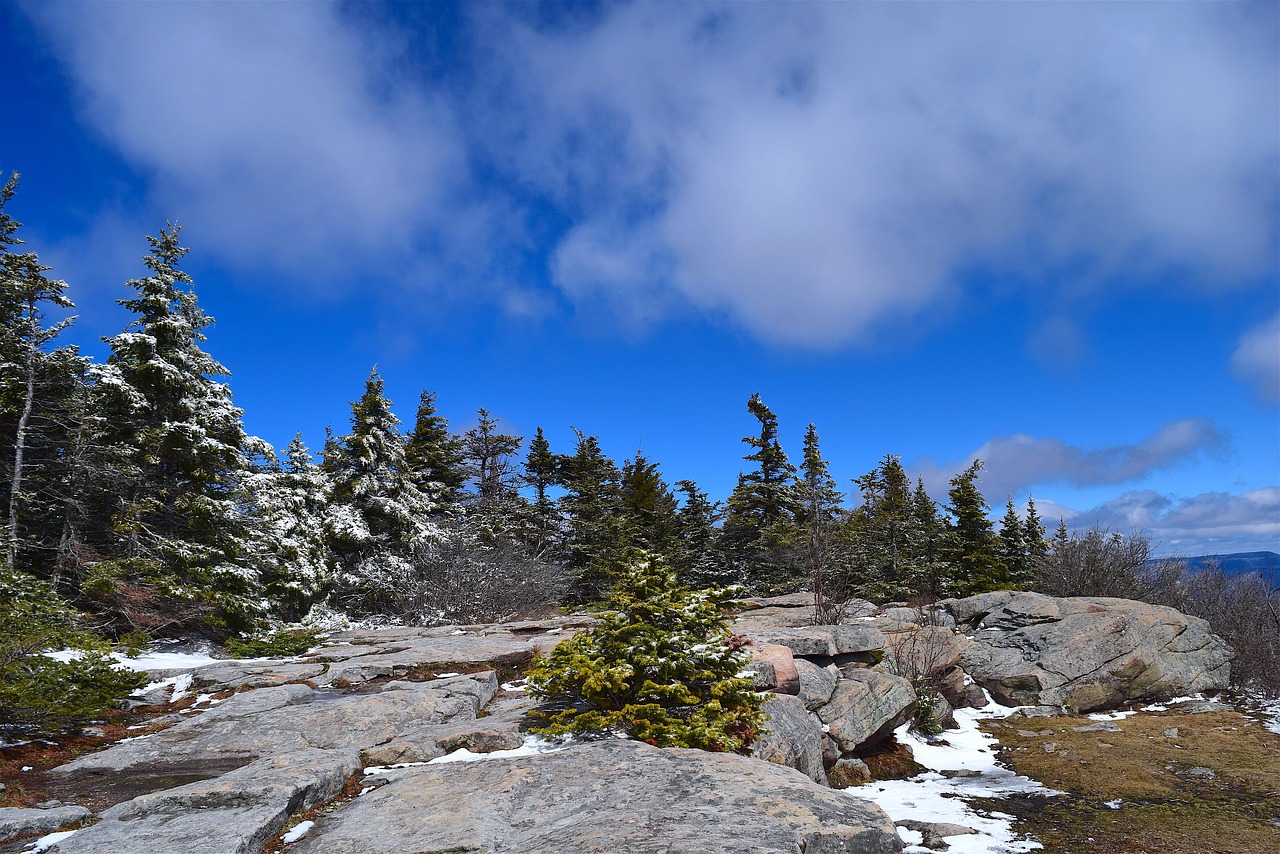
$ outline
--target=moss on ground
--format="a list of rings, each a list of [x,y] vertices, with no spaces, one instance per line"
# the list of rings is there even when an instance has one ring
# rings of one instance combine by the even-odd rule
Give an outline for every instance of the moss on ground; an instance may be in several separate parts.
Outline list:
[[[1018,816],[1017,831],[1041,840],[1047,851],[1077,854],[1248,854],[1280,850],[1280,736],[1266,730],[1260,723],[1235,712],[1187,713],[1145,713],[1114,722],[1120,731],[1074,730],[1099,723],[1082,717],[1015,719],[985,723],[983,727],[1001,741],[1000,759],[1018,773],[1037,780],[1066,795],[994,800],[984,806]]]

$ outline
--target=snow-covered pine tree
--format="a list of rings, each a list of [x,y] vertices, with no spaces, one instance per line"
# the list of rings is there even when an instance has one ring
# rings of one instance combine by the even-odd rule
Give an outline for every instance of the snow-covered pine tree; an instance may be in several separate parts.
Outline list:
[[[441,528],[430,519],[438,505],[417,487],[406,468],[404,438],[384,392],[384,383],[375,366],[366,382],[363,396],[352,404],[351,432],[326,446],[325,466],[333,480],[333,510],[329,536],[338,567],[335,591],[339,604],[358,613],[395,613],[398,591],[404,588],[414,573],[410,555],[416,547],[441,539]]]
[[[255,563],[259,566],[265,595],[276,615],[287,621],[297,621],[306,615],[312,605],[327,593],[333,579],[333,558],[327,534],[331,524],[333,486],[328,476],[314,460],[301,435],[297,434],[287,447],[283,463],[274,459],[248,479],[247,486],[251,497]]]
[[[13,173],[0,191],[0,438],[11,440],[12,454],[1,462],[7,470],[0,492],[5,498],[0,509],[5,515],[5,560],[10,568],[19,568],[19,552],[24,546],[45,547],[44,559],[38,562],[47,566],[53,551],[44,530],[51,520],[45,518],[46,525],[28,525],[28,517],[41,515],[35,505],[49,501],[32,488],[31,470],[54,480],[59,475],[48,470],[58,466],[59,434],[65,434],[64,426],[50,416],[69,393],[81,361],[72,348],[49,353],[46,348],[74,318],[48,322],[47,309],[68,309],[74,306],[66,294],[67,283],[45,277],[49,267],[40,263],[36,253],[12,251],[25,242],[16,233],[21,226],[6,209],[16,190],[19,174]]]
[[[242,486],[250,473],[248,450],[269,451],[264,443],[245,434],[241,410],[233,404],[229,387],[219,380],[230,373],[200,347],[213,320],[198,306],[191,277],[177,266],[189,250],[180,244],[180,227],[171,225],[148,239],[151,249],[144,261],[152,275],[127,283],[137,294],[118,302],[136,316],[125,331],[105,341],[113,352],[99,377],[119,404],[109,423],[119,445],[131,449],[127,463],[118,473],[119,504],[111,524],[120,539],[118,554],[130,560],[105,571],[113,583],[136,584],[199,608],[183,611],[182,620],[207,607],[209,622],[228,631],[248,627],[261,613],[260,586],[255,569],[248,562]]]

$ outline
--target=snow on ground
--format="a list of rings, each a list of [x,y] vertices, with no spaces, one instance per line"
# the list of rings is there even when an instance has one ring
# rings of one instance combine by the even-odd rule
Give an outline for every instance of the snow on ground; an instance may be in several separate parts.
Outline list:
[[[296,842],[308,833],[314,825],[313,821],[308,820],[301,822],[282,836],[281,839],[283,843],[288,844]]]
[[[38,854],[45,851],[57,843],[69,837],[78,831],[75,830],[61,831],[42,836],[30,844],[30,847],[22,849],[21,854]]]
[[[478,761],[494,759],[506,759],[533,756],[566,749],[574,744],[575,740],[571,738],[560,738],[548,740],[536,735],[525,736],[521,747],[505,750],[499,750],[486,753],[474,753],[463,747],[446,755],[424,762],[401,763],[385,766],[370,766],[365,768],[363,773],[367,776],[376,776],[400,768],[465,761]]]
[[[937,738],[927,739],[909,731],[907,724],[894,732],[898,740],[910,746],[917,761],[931,770],[908,780],[875,782],[844,790],[847,794],[876,802],[895,821],[907,819],[963,825],[977,830],[976,834],[945,837],[953,854],[1007,854],[1043,848],[1039,842],[1017,838],[1012,828],[1014,817],[998,812],[981,814],[967,804],[970,798],[999,797],[1017,793],[1059,794],[1037,782],[997,765],[995,754],[997,739],[978,730],[979,720],[1005,718],[1017,709],[992,703],[982,709],[962,709],[954,712],[959,729],[947,731]],[[906,851],[917,854],[930,851],[920,846],[921,833],[900,828]],[[941,772],[959,772],[956,776],[947,776]]]

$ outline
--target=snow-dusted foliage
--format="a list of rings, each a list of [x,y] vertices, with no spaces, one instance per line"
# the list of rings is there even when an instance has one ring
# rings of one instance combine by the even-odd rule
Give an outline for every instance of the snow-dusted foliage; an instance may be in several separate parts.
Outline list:
[[[367,380],[364,395],[352,405],[351,432],[327,447],[324,465],[333,482],[333,511],[330,523],[330,538],[338,568],[335,592],[342,604],[357,613],[391,612],[394,606],[388,598],[397,581],[413,574],[409,556],[415,548],[442,540],[440,526],[430,518],[438,507],[434,501],[418,488],[409,473],[405,456],[405,441],[384,391],[384,383],[375,369]]]
[[[242,410],[233,404],[229,387],[219,379],[230,373],[200,347],[212,321],[198,305],[189,275],[177,267],[188,250],[179,243],[179,227],[171,227],[150,238],[151,250],[144,260],[152,275],[128,283],[137,295],[118,302],[137,316],[125,331],[107,341],[112,351],[107,367],[97,373],[107,417],[106,431],[114,443],[131,451],[118,472],[117,499],[109,525],[118,541],[112,549],[153,568],[145,583],[172,598],[201,602],[214,622],[238,629],[255,620],[262,611],[257,574],[248,557],[242,487],[251,470],[247,453],[258,444],[243,431]],[[144,580],[124,577],[122,584]]]
[[[298,619],[306,614],[311,604],[326,593],[333,579],[333,561],[329,543],[329,533],[336,515],[331,505],[332,485],[330,477],[315,463],[300,434],[289,443],[283,464],[274,459],[247,479],[246,487],[251,497],[253,556],[261,575],[265,594],[278,614],[288,620]],[[350,507],[337,508],[349,513]]]
[[[721,598],[714,590],[694,591],[679,585],[674,572],[657,559],[642,555],[618,575],[600,624],[556,646],[549,658],[536,661],[529,677],[530,691],[550,705],[537,713],[545,723],[534,730],[551,734],[618,732],[662,746],[695,747],[708,750],[733,751],[752,741],[761,723],[763,697],[752,692],[750,679],[737,676],[750,658],[735,645],[719,607]]]

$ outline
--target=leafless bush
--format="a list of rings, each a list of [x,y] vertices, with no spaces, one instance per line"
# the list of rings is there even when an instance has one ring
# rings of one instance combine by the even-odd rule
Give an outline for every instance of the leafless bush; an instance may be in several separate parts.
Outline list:
[[[1280,696],[1280,591],[1257,574],[1230,575],[1211,562],[1204,570],[1186,574],[1183,583],[1183,611],[1206,620],[1215,632],[1231,645],[1237,655],[1232,664],[1232,682],[1239,687],[1257,690],[1269,696]]]
[[[425,623],[467,623],[494,622],[542,605],[559,603],[569,588],[568,579],[562,567],[530,554],[518,544],[504,539],[486,543],[467,542],[458,537],[443,544],[421,547],[412,557],[412,582],[399,598],[404,617]]]
[[[1142,532],[1133,532],[1126,536],[1095,526],[1083,534],[1059,535],[1053,539],[1050,553],[1038,561],[1035,567],[1034,590],[1054,596],[1082,596],[1123,598],[1179,607],[1181,599],[1180,582],[1186,568],[1180,560],[1166,560],[1153,563],[1149,539]]]

